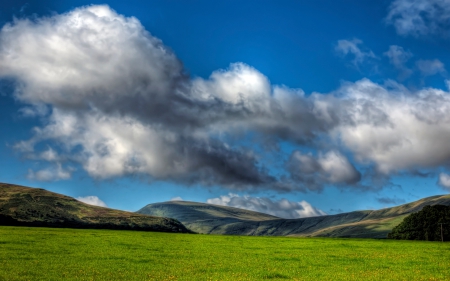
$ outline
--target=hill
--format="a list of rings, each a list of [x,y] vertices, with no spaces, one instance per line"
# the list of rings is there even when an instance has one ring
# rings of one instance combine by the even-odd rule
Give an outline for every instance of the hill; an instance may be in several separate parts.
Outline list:
[[[333,215],[296,219],[284,219],[260,213],[228,207],[209,204],[181,201],[173,201],[148,205],[138,211],[138,213],[159,216],[171,217],[179,220],[188,228],[198,233],[244,235],[308,236],[345,237],[376,238],[386,238],[388,233],[405,218],[408,214],[419,211],[426,205],[445,205],[450,206],[450,195],[429,197],[410,203],[391,208],[376,210],[357,211]]]
[[[58,227],[111,229],[127,229],[151,231],[176,232],[190,232],[185,226],[175,219],[138,214],[85,204],[73,198],[41,189],[37,188],[31,188],[10,184],[0,183],[0,225],[21,226],[35,226]]]
[[[240,230],[236,232],[226,231],[222,231],[223,226],[232,226],[243,222],[248,223],[252,222],[256,224],[263,221],[275,220],[280,218],[270,215],[252,211],[236,208],[195,202],[183,201],[172,201],[168,202],[158,203],[148,205],[136,212],[142,214],[147,214],[155,216],[171,217],[183,222],[188,228],[196,232],[201,233],[228,234],[236,234],[249,235],[249,233]]]

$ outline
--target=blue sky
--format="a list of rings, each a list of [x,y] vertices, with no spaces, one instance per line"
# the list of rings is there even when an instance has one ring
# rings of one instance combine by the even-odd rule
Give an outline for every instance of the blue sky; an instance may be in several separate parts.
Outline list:
[[[3,1],[0,5],[0,96],[0,181],[42,188],[113,208],[135,211],[147,204],[179,198],[186,200],[221,204],[294,217],[389,207],[428,196],[448,193],[450,189],[450,114],[450,96],[448,87],[450,2],[441,0],[422,1],[148,1]]]

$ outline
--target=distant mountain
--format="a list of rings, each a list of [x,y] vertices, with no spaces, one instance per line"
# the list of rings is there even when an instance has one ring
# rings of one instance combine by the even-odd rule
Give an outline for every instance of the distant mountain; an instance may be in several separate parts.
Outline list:
[[[242,230],[235,232],[225,231],[221,229],[225,226],[231,226],[237,223],[256,223],[275,220],[280,218],[270,215],[252,211],[236,208],[202,203],[183,201],[169,201],[171,202],[157,203],[148,205],[136,212],[155,216],[159,216],[175,218],[180,221],[184,221],[184,225],[195,232],[202,233],[228,234],[251,235],[251,234]]]
[[[36,188],[31,188],[4,183],[0,183],[0,225],[25,226],[63,227],[78,228],[119,229],[171,232],[190,232],[185,226],[175,219],[145,215],[89,205],[76,200],[70,197]]]
[[[450,206],[450,195],[430,197],[395,207],[373,211],[369,210],[315,217],[296,219],[284,219],[261,213],[235,208],[202,203],[182,201],[173,201],[161,203],[150,204],[141,209],[137,213],[175,218],[180,221],[188,228],[198,233],[244,235],[308,236],[347,237],[374,238],[386,238],[388,233],[409,214],[421,210],[424,206],[437,204]]]

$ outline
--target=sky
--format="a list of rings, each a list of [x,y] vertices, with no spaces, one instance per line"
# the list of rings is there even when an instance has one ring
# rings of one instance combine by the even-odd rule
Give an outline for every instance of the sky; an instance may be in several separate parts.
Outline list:
[[[309,1],[194,1],[169,0],[161,1],[16,1],[0,1],[0,181],[45,189],[70,196],[91,204],[136,212],[147,204],[172,200],[184,200],[239,207],[289,218],[296,218],[369,209],[380,209],[450,192],[450,48],[450,0],[336,1],[327,0]]]

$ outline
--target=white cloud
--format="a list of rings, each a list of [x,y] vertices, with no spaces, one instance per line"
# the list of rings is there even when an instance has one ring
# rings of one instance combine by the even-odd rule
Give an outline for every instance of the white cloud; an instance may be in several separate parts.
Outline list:
[[[391,64],[398,68],[403,68],[405,63],[414,55],[409,51],[405,51],[403,47],[395,45],[392,45],[388,48],[390,49],[383,54],[388,57],[390,61]]]
[[[358,39],[354,39],[352,40],[338,40],[337,44],[335,47],[335,51],[342,55],[342,56],[346,56],[350,54],[354,57],[353,61],[352,61],[355,66],[357,66],[364,62],[366,59],[371,58],[377,58],[371,50],[367,50],[365,51],[360,49],[359,45],[362,45],[362,41]]]
[[[54,164],[54,168],[30,172],[29,177],[36,180],[69,179],[71,171],[63,168],[67,161],[79,164],[90,176],[101,179],[133,175],[145,175],[154,179],[179,181],[185,184],[215,185],[237,190],[257,188],[283,191],[298,190],[321,190],[325,184],[351,185],[355,187],[361,176],[349,159],[337,151],[345,151],[365,168],[374,166],[385,175],[403,170],[449,165],[450,150],[447,144],[450,139],[450,100],[448,91],[431,88],[411,92],[396,82],[379,85],[367,79],[345,84],[336,91],[328,94],[313,93],[306,96],[302,90],[272,85],[262,73],[243,63],[232,64],[228,69],[214,71],[209,78],[189,78],[175,55],[159,40],[147,32],[136,18],[121,16],[107,6],[87,6],[64,14],[33,20],[17,19],[0,30],[0,75],[17,79],[16,97],[27,106],[28,116],[39,116],[44,123],[34,129],[32,138],[17,143],[15,147],[32,160],[44,160]],[[239,138],[247,131],[256,134],[254,145],[263,147],[265,140],[276,142],[280,140],[320,149],[320,141],[329,141],[326,153],[313,157],[302,153],[293,158],[298,165],[288,165],[292,178],[277,178],[265,166],[265,156],[228,139]],[[344,55],[353,54],[355,64],[376,56],[369,50],[363,50],[360,40],[339,40],[336,50]],[[405,63],[405,54],[391,57],[395,63]]]
[[[0,33],[0,75],[11,76],[17,79],[19,86],[16,90],[16,97],[23,102],[37,108],[47,105],[51,110],[34,110],[33,114],[41,115],[45,121],[42,127],[35,128],[34,138],[16,143],[15,147],[32,159],[60,160],[77,162],[93,177],[102,179],[137,174],[144,174],[157,179],[181,181],[188,184],[220,185],[235,189],[242,189],[247,187],[278,188],[277,180],[258,162],[254,152],[248,149],[236,148],[222,140],[221,134],[233,135],[252,130],[270,138],[277,137],[303,143],[312,141],[317,133],[328,126],[310,110],[312,101],[305,99],[303,91],[270,85],[268,79],[255,69],[242,63],[231,64],[229,69],[214,71],[208,79],[198,78],[191,80],[185,75],[181,63],[158,39],[150,35],[135,18],[127,18],[118,14],[107,6],[89,6],[76,9],[68,13],[32,21],[21,18],[5,26]],[[46,152],[36,152],[36,145],[49,141],[58,145],[58,149],[52,146],[53,156]]]
[[[60,163],[55,163],[54,167],[50,167],[42,170],[34,171],[31,169],[28,170],[28,173],[27,178],[31,180],[42,181],[51,181],[66,180],[71,178],[71,174],[72,170],[70,169],[64,169]]]
[[[361,174],[356,169],[348,160],[346,157],[337,151],[330,151],[324,154],[321,153],[316,159],[311,153],[304,154],[299,151],[294,151],[289,162],[289,169],[292,176],[296,181],[301,182],[310,187],[308,189],[321,189],[323,185],[329,183],[333,184],[348,185],[356,184],[361,179]]]
[[[31,154],[38,143],[51,140],[61,145],[60,157],[80,163],[92,177],[107,178],[139,173],[147,174],[155,178],[235,186],[262,184],[275,180],[258,167],[250,151],[236,150],[210,135],[218,133],[225,127],[244,121],[243,115],[257,115],[266,114],[271,87],[266,78],[256,70],[243,64],[233,64],[229,70],[214,72],[209,80],[197,79],[190,82],[177,58],[156,38],[150,35],[134,17],[128,18],[118,14],[107,6],[87,6],[63,14],[37,20],[18,19],[4,26],[0,34],[0,75],[16,77],[20,85],[16,90],[16,98],[37,108],[45,104],[51,107],[50,116],[39,110],[26,110],[46,117],[47,123],[36,130],[33,139],[17,143],[16,148]],[[41,156],[49,160],[49,153],[44,152]]]
[[[181,198],[183,197],[177,196],[172,198],[171,197],[170,201],[185,201]]]
[[[402,35],[425,36],[423,35],[439,34],[444,36],[448,36],[450,24],[450,0],[394,0],[389,8],[389,12],[386,19],[386,23],[394,25],[394,26],[398,34]]]
[[[331,134],[353,152],[358,161],[364,163],[375,163],[379,171],[385,174],[422,167],[431,168],[448,164],[450,160],[450,150],[448,144],[450,137],[450,116],[446,113],[450,112],[450,93],[439,89],[428,88],[412,93],[402,86],[392,81],[386,87],[364,79],[355,83],[348,83],[335,93],[340,96],[340,100],[332,99],[327,99],[327,110],[338,111],[340,121]]]
[[[130,95],[140,96],[144,90],[160,94],[171,91],[171,82],[180,76],[181,66],[176,57],[165,48],[160,41],[147,33],[137,19],[122,17],[106,6],[91,6],[76,9],[68,13],[34,21],[23,19],[3,26],[0,37],[2,48],[0,59],[2,66],[0,74],[13,75],[21,78],[22,83],[18,96],[23,101],[56,105],[61,107],[82,108],[90,105],[86,101],[94,102],[92,106],[98,106],[101,98],[108,107],[107,97],[113,95],[112,103],[121,98],[125,109],[127,99]],[[126,92],[131,84],[138,86],[132,93]],[[125,79],[132,79],[124,84]],[[31,71],[39,67],[39,71]]]
[[[412,74],[412,70],[406,67],[405,64],[413,55],[410,51],[406,51],[403,47],[395,45],[390,45],[389,50],[384,53],[383,54],[388,57],[391,64],[400,71],[400,77],[398,78],[402,79],[406,78]]]
[[[450,191],[450,175],[449,175],[445,173],[440,173],[439,177],[438,184],[449,191]]]
[[[84,197],[77,197],[76,199],[82,202],[87,204],[92,205],[103,207],[107,207],[107,205],[101,200],[96,196],[86,196]]]
[[[252,197],[247,195],[241,196],[231,193],[230,194],[221,196],[217,198],[212,198],[207,200],[207,203],[212,204],[234,207],[268,214],[283,218],[292,219],[305,217],[309,217],[326,215],[326,213],[319,209],[314,207],[306,201],[294,202],[286,199],[274,200],[264,197]]]
[[[40,158],[47,161],[51,162],[53,161],[57,161],[59,158],[56,151],[54,150],[50,147],[47,147],[49,148],[41,153],[39,158]]]
[[[415,63],[417,67],[424,76],[429,76],[434,75],[439,73],[443,73],[446,71],[444,65],[440,60],[436,59],[432,60],[419,60]]]
[[[213,72],[208,80],[198,78],[193,81],[193,91],[201,98],[207,100],[218,98],[225,102],[233,104],[244,103],[249,110],[256,111],[260,110],[265,111],[269,110],[269,99],[271,91],[271,86],[267,78],[262,74],[253,68],[242,63],[231,64],[230,70],[226,71],[222,70]],[[265,106],[262,108],[252,108],[255,106]]]

